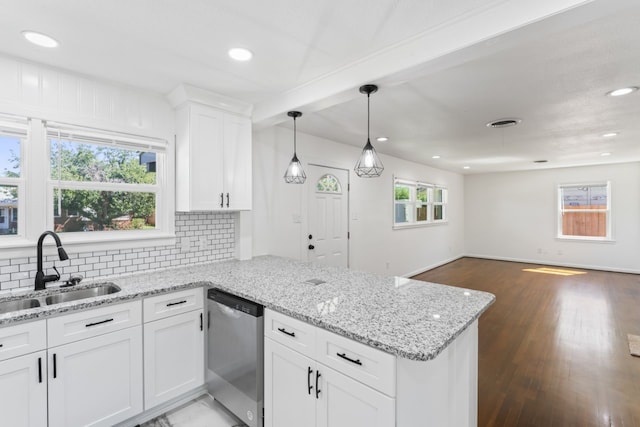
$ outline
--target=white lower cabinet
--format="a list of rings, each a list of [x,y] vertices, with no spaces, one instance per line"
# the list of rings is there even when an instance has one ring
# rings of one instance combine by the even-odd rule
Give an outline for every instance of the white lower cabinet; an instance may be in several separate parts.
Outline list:
[[[47,427],[47,395],[46,352],[45,350],[0,362],[0,425],[15,427]]]
[[[144,370],[145,408],[148,409],[198,387],[204,383],[204,343],[203,310],[201,309],[144,324]]]
[[[297,427],[302,426],[313,427],[390,427],[395,425],[395,400],[357,381],[266,337],[265,342],[265,427]]]
[[[144,333],[144,377],[145,411],[204,385],[205,372],[204,361],[204,338],[206,323],[203,310],[204,292],[203,288],[195,288],[146,298],[143,303]]]
[[[49,397],[49,427],[102,426],[111,426],[143,411],[142,335],[140,326],[137,326],[48,349],[49,367],[48,377]]]

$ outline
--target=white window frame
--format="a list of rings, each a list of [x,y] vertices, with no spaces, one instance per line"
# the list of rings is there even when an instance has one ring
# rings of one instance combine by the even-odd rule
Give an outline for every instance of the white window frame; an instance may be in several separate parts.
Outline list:
[[[53,188],[58,185],[58,181],[51,179],[49,131],[56,129],[82,136],[88,140],[92,138],[99,140],[109,136],[114,140],[130,144],[128,148],[140,149],[146,147],[151,151],[164,151],[156,156],[156,184],[134,184],[100,183],[100,189],[92,183],[78,182],[64,182],[64,188],[132,191],[156,192],[156,228],[152,230],[123,230],[80,233],[58,233],[67,251],[74,252],[133,248],[139,247],[175,245],[175,233],[173,194],[173,188],[170,182],[173,175],[173,147],[164,140],[119,132],[52,122],[48,123],[41,119],[29,118],[27,128],[27,137],[25,143],[21,145],[21,167],[18,209],[19,221],[19,236],[0,236],[1,259],[9,258],[33,256],[33,250],[41,233],[46,230],[54,230],[53,203]],[[44,244],[49,245],[53,240],[47,239]]]
[[[612,226],[611,193],[611,181],[599,181],[597,182],[588,182],[564,184],[557,185],[557,229],[556,238],[563,240],[572,240],[590,242],[613,242]],[[573,209],[569,210],[563,208],[563,188],[584,187],[590,187],[593,186],[606,186],[607,190],[607,201],[606,208],[595,210],[606,214],[606,236],[602,237],[596,236],[587,236],[563,235],[563,215],[565,211],[570,212],[588,212],[593,213],[594,209]]]
[[[448,201],[448,190],[446,186],[428,183],[421,181],[411,180],[395,177],[394,176],[392,190],[392,219],[393,229],[399,229],[428,226],[448,223],[447,209]],[[411,221],[400,223],[396,223],[396,204],[412,206],[413,213]],[[407,186],[410,190],[409,201],[395,201],[395,190],[397,185]],[[427,189],[427,203],[417,200],[417,190],[419,186]],[[420,221],[417,220],[417,210],[418,206],[425,206],[427,210],[427,216],[426,220]],[[438,220],[434,219],[433,210],[436,205],[442,206],[443,218]],[[443,202],[435,202],[434,196],[435,189],[443,189]]]

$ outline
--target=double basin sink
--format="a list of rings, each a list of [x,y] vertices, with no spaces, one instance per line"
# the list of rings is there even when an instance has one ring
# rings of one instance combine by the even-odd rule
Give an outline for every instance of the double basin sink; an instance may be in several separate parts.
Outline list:
[[[108,295],[118,292],[121,290],[118,286],[112,283],[104,283],[93,286],[78,289],[62,288],[46,296],[38,297],[31,296],[19,299],[13,299],[0,302],[0,315],[17,311],[51,305]]]

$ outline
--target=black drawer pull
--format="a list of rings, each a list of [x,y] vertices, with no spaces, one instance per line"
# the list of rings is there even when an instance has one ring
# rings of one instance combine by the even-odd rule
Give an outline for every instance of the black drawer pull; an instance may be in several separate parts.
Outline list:
[[[188,302],[186,300],[182,300],[182,301],[170,303],[167,303],[166,305],[167,307],[183,304]]]
[[[42,383],[42,358],[38,358],[38,375],[39,383]]]
[[[115,319],[112,318],[101,321],[92,323],[90,323],[85,325],[86,327],[90,327],[94,326],[111,322]]]
[[[54,352],[53,357],[53,377],[54,379],[57,378],[57,366],[56,359],[56,355]]]
[[[4,347],[3,346],[3,344],[0,344],[0,348]]]
[[[278,328],[278,332],[279,331],[289,336],[293,337],[297,336],[295,334],[295,332],[289,332],[287,331],[283,328]]]
[[[355,360],[350,358],[344,353],[340,354],[341,353],[336,353],[339,357],[348,361],[355,364],[362,366],[362,361],[361,363],[360,359]]]
[[[313,388],[313,386],[311,384],[311,376],[313,372],[314,371],[310,368],[312,367],[308,367],[308,394],[311,395],[311,391]]]
[[[200,313],[200,330],[203,331],[203,313]]]

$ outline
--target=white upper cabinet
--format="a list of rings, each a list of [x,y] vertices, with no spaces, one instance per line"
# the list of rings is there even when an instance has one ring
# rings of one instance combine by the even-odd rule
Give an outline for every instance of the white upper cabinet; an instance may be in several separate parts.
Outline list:
[[[210,105],[218,105],[213,100],[215,96],[192,87],[201,96],[195,96],[181,86],[169,96],[171,101],[176,107],[176,210],[181,211],[212,211],[251,210],[252,177],[251,122],[249,117],[239,113],[225,111]]]

